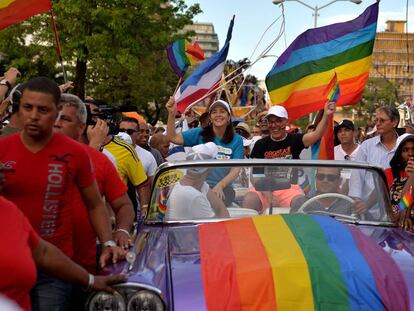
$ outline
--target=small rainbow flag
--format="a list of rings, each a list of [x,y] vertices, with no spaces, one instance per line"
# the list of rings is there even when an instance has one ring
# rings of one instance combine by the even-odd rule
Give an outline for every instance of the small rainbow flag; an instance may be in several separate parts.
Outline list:
[[[341,88],[341,98],[337,101],[338,106],[357,104],[362,96],[368,77],[371,66],[371,59],[376,33],[379,4],[377,2],[370,6],[357,18],[348,22],[338,23],[308,30],[298,36],[293,42],[282,54],[266,77],[266,85],[273,105],[282,105],[287,109],[290,119],[294,120],[315,111],[322,109],[326,101],[323,92],[331,80],[334,72],[338,75],[338,82]]]
[[[183,77],[187,70],[189,66],[193,65],[200,61],[204,60],[204,52],[196,41],[193,45],[187,40],[183,39],[179,39],[172,43],[167,45],[167,54],[170,64],[174,71],[179,77]]]
[[[388,253],[354,226],[345,225],[327,216],[309,215],[285,215],[261,216],[208,224],[199,225],[200,255],[205,300],[208,310],[391,310],[405,311],[410,309],[410,304],[407,285],[400,269]]]
[[[338,81],[336,72],[335,72],[333,77],[329,84],[328,83],[327,87],[325,91],[326,97],[330,102],[337,102],[339,98],[340,92],[339,83]]]

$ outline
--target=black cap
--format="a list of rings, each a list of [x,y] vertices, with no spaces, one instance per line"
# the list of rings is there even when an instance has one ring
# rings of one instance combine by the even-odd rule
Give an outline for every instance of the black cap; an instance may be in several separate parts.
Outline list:
[[[339,123],[336,127],[337,130],[339,130],[339,128],[344,127],[352,130],[356,130],[355,129],[353,122],[347,119],[345,119],[340,122]]]

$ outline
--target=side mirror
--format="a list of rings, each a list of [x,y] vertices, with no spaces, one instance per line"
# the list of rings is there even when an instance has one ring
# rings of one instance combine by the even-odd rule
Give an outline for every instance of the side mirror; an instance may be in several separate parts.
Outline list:
[[[274,191],[281,190],[290,189],[291,185],[290,180],[286,178],[279,178],[265,177],[258,179],[255,183],[255,189],[258,191]]]

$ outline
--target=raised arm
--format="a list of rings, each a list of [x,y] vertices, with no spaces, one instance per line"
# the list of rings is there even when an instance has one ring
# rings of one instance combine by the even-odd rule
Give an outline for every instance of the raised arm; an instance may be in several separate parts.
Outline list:
[[[168,111],[167,130],[166,136],[168,137],[169,141],[175,144],[179,145],[183,145],[184,141],[181,133],[176,133],[175,128],[176,103],[175,102],[174,97],[170,97],[169,101],[167,102],[166,107]]]

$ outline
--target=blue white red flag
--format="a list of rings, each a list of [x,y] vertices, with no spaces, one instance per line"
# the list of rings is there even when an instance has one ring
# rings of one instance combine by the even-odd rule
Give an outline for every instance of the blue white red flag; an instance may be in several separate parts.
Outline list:
[[[174,97],[177,104],[177,111],[183,112],[195,104],[207,94],[212,93],[219,88],[225,63],[226,61],[230,43],[234,21],[234,16],[230,23],[225,44],[222,49],[199,65],[190,75],[179,88]]]

